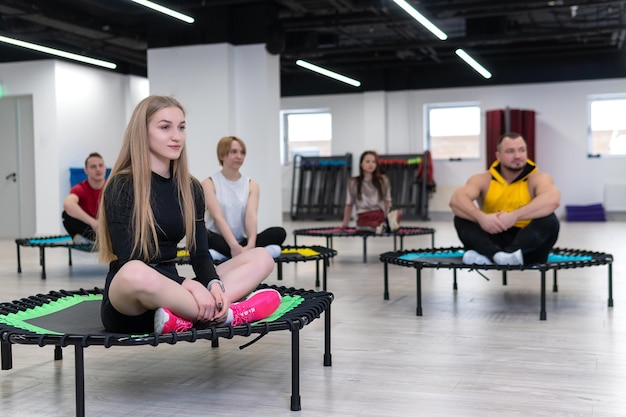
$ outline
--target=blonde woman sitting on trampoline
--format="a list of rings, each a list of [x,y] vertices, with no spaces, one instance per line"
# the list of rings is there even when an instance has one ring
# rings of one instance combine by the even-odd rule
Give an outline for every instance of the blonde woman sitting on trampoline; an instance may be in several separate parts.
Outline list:
[[[101,309],[102,322],[108,332],[137,334],[153,332],[157,334],[186,331],[190,328],[221,324],[240,325],[265,318],[277,309],[281,300],[279,292],[272,289],[259,290],[243,301],[273,270],[274,262],[265,249],[254,249],[215,268],[208,251],[202,188],[199,182],[189,174],[186,152],[185,112],[178,100],[165,96],[149,96],[137,105],[126,129],[121,150],[104,190],[100,205],[98,243],[101,259],[109,264]],[[176,265],[177,245],[184,238],[190,254],[190,262],[196,277],[186,278],[179,275]]]

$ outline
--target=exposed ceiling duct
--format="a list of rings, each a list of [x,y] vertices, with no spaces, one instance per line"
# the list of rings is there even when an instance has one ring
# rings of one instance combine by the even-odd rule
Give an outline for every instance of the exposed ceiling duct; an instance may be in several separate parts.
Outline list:
[[[281,55],[281,86],[283,95],[294,95],[354,92],[354,89],[309,73],[294,64],[297,59],[303,59],[361,80],[360,91],[412,89],[626,77],[626,52],[623,48],[626,35],[626,1],[558,0],[529,1],[451,0],[423,0],[409,2],[448,34],[447,41],[440,41],[418,24],[391,0],[182,0],[161,2],[194,17],[196,22],[190,25],[160,15],[127,0],[3,0],[0,10],[0,34],[116,62],[121,73],[146,75],[146,52],[148,48],[222,42],[235,44],[266,43],[268,52]],[[489,80],[483,79],[467,68],[453,52],[461,47],[479,59],[495,75]],[[22,50],[17,47],[0,45],[0,62],[50,58],[39,53]]]

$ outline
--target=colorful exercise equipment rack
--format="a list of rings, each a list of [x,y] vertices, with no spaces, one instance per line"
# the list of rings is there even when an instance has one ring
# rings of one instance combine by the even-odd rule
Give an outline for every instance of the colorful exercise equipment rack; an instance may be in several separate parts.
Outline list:
[[[428,179],[424,180],[424,176],[419,175],[420,172],[427,173],[428,169],[429,158],[422,154],[390,154],[388,155],[379,155],[379,162],[382,170],[389,178],[391,185],[391,195],[393,203],[393,208],[401,210],[403,214],[402,219],[417,219],[428,220],[428,209],[429,193],[434,191],[434,184],[430,184],[431,180]]]
[[[347,183],[352,173],[352,154],[348,153],[342,156],[316,157],[294,155],[290,213],[292,220],[312,219],[314,220],[341,219],[343,215]]]

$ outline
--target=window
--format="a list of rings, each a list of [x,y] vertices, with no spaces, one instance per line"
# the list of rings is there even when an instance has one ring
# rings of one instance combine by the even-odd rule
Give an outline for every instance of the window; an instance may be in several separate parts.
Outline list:
[[[480,157],[480,146],[481,118],[479,105],[474,103],[425,105],[425,128],[426,148],[430,150],[434,159],[474,159]]]
[[[588,137],[588,154],[592,157],[603,157],[626,156],[626,119],[624,116],[626,113],[626,95],[613,95],[609,96],[596,96],[589,98],[588,103],[589,122]]]
[[[319,109],[317,110],[293,110],[281,111],[281,136],[283,139],[281,143],[281,159],[283,164],[289,164],[293,159],[294,155],[299,154],[305,156],[331,156],[332,128],[332,118],[331,113],[327,110]]]

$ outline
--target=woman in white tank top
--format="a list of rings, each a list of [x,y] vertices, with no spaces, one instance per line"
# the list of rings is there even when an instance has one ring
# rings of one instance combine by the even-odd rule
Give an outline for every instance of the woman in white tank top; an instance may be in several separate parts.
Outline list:
[[[217,145],[217,156],[222,169],[207,178],[202,182],[208,214],[209,250],[216,261],[236,256],[254,247],[266,247],[273,257],[280,256],[281,246],[286,237],[286,230],[281,227],[271,227],[259,233],[257,231],[257,218],[259,199],[259,186],[257,182],[241,174],[240,169],[245,159],[246,153],[245,143],[240,138],[231,136],[221,138]]]

